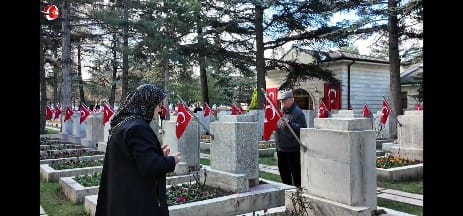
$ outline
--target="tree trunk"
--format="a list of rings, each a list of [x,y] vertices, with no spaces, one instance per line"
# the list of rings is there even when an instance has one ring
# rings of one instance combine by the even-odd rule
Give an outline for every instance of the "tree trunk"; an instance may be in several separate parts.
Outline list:
[[[206,58],[205,56],[207,51],[205,50],[204,43],[202,27],[200,19],[198,19],[198,31],[197,29],[198,37],[198,42],[201,48],[199,52],[199,57],[200,75],[201,95],[201,100],[202,104],[208,103],[209,105],[208,88],[207,80],[206,65]]]
[[[400,73],[400,66],[399,43],[399,31],[397,14],[396,10],[397,2],[396,0],[388,0],[388,8],[389,14],[388,21],[389,43],[389,50],[390,72],[390,83],[392,104],[391,106],[392,112],[389,117],[390,132],[391,138],[397,138],[397,125],[396,116],[402,114],[401,103],[401,96]]]
[[[71,33],[70,24],[70,19],[69,21],[70,13],[70,4],[68,0],[64,0],[62,10],[62,20],[63,18],[62,27],[62,74],[63,79],[62,90],[62,105],[64,108],[68,106],[72,107],[71,100],[72,93],[71,82],[71,50],[70,31]]]
[[[46,81],[44,65],[44,54],[42,30],[40,28],[40,134],[46,133],[45,132],[45,128],[46,122],[45,117],[47,100],[46,93]]]
[[[110,107],[114,107],[115,97],[116,90],[117,74],[117,39],[116,34],[114,34],[113,39],[113,45],[112,49],[113,55],[112,66],[113,70],[112,77],[111,92],[110,90],[109,104],[112,106]]]
[[[169,68],[169,63],[168,65],[169,60],[167,59],[165,59],[163,60],[164,64],[164,90],[167,94],[169,91],[169,81],[170,77]],[[163,101],[164,104],[168,105],[168,97],[165,97]]]
[[[256,12],[255,22],[256,36],[256,66],[257,78],[258,98],[258,102],[257,109],[263,110],[265,102],[265,98],[260,89],[266,89],[265,72],[264,48],[263,39],[263,8],[260,2],[255,4]]]
[[[53,88],[53,100],[54,104],[58,104],[59,100],[58,81],[58,75],[59,77],[57,70],[59,69],[55,67],[53,67],[53,84],[52,82]]]
[[[123,47],[122,54],[123,60],[122,58],[123,63],[122,74],[122,89],[121,100],[120,102],[124,101],[128,92],[128,66],[129,68],[128,59],[128,36],[129,38],[128,31],[128,27],[129,29],[128,22],[128,7],[125,3],[124,6],[124,14],[125,24],[123,28]]]
[[[84,103],[86,105],[88,105],[85,100],[83,85],[83,81],[81,67],[81,48],[80,43],[77,47],[78,54],[77,56],[78,60],[77,69],[78,71],[79,85],[80,101]]]

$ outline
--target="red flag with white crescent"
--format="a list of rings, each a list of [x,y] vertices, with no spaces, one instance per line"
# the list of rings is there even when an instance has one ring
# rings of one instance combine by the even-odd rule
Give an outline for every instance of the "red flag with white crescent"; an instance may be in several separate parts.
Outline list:
[[[276,110],[272,109],[271,105],[266,105],[265,110],[265,115],[263,133],[263,140],[268,141],[273,132],[277,129],[278,122],[280,118]]]
[[[380,122],[383,124],[385,124],[387,120],[390,113],[390,111],[387,101],[384,99],[383,98],[382,106]]]
[[[105,125],[110,119],[114,113],[114,111],[106,104],[104,104],[103,107],[103,115],[102,124]]]
[[[59,16],[59,10],[57,6],[53,5],[49,5],[44,8],[43,13],[44,13],[47,20],[54,20],[58,18]]]
[[[231,115],[238,115],[239,113],[239,111],[237,107],[235,107],[237,106],[233,104],[231,107]]]
[[[322,118],[327,118],[329,113],[329,111],[324,102],[322,101],[320,101],[319,108],[319,116],[317,117]]]
[[[89,116],[91,111],[86,107],[83,105],[81,105],[80,108],[80,115],[81,113],[80,120],[80,124],[84,121],[85,121],[88,116]]]
[[[46,107],[45,120],[50,120],[52,119],[52,115],[53,113],[50,107],[47,105]]]
[[[239,115],[244,114],[245,111],[242,107],[241,105],[239,108],[238,114],[241,114]]]
[[[62,112],[58,106],[56,105],[55,104],[54,115],[54,120],[56,120],[60,116]]]
[[[337,110],[341,109],[341,94],[340,96],[341,91],[340,87],[334,87],[334,85],[327,83],[325,83],[324,86],[324,96],[326,104],[325,105],[328,111],[330,111],[334,109]]]
[[[422,110],[422,108],[421,104],[416,104],[415,109],[418,111]]]
[[[211,109],[207,103],[205,103],[205,106],[203,116],[206,117],[210,115]]]
[[[276,108],[278,104],[278,88],[267,88],[266,91],[267,95],[271,101],[275,106]],[[268,102],[266,101],[265,105],[268,105]]]
[[[166,105],[162,105],[161,110],[161,116],[160,114],[161,119],[165,119],[166,114],[167,116],[168,110]]]
[[[370,111],[367,105],[365,104],[364,103],[363,113],[363,117],[368,118],[370,117]]]
[[[191,120],[192,116],[191,115],[186,109],[183,105],[182,103],[178,103],[178,113],[176,123],[176,135],[177,139],[180,139],[181,135],[182,136],[186,129],[188,125]]]
[[[72,109],[68,106],[67,106],[65,114],[64,122],[65,122],[70,119],[71,119],[71,118],[73,114],[73,113]]]

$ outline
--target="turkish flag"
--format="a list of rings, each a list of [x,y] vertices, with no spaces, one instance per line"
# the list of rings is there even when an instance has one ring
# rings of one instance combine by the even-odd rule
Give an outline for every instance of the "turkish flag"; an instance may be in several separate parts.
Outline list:
[[[239,113],[239,111],[237,107],[235,107],[237,106],[233,104],[231,107],[231,115],[238,115]]]
[[[319,110],[319,116],[317,117],[322,118],[327,118],[329,113],[329,111],[324,102],[322,101],[320,101]]]
[[[385,124],[387,120],[390,113],[390,109],[386,100],[384,98],[383,100],[381,114],[380,122],[383,124]]]
[[[46,19],[49,20],[54,20],[59,17],[59,9],[54,5],[49,5],[45,7],[43,11],[45,14]]]
[[[104,104],[103,107],[103,118],[102,122],[104,126],[110,119],[114,113],[114,111],[106,104]]]
[[[278,88],[267,88],[266,91],[268,97],[272,103],[276,106],[278,103]],[[267,100],[265,104],[268,105],[268,104]]]
[[[86,107],[83,105],[81,105],[80,108],[80,114],[81,112],[80,121],[80,125],[83,121],[87,120],[86,119],[90,114],[90,110]]]
[[[365,103],[363,110],[363,117],[368,118],[370,117],[370,111],[367,105]]]
[[[420,104],[416,104],[416,106],[415,107],[417,111],[418,111],[422,110],[422,106]]]
[[[58,116],[60,116],[62,112],[58,106],[56,105],[55,104],[54,115],[54,120],[58,118],[60,117]]]
[[[239,114],[244,114],[245,111],[244,110],[240,105],[239,110]]]
[[[166,114],[167,116],[168,110],[167,108],[166,105],[162,105],[161,114],[161,119],[165,119]]]
[[[73,113],[72,109],[68,106],[67,106],[65,114],[64,122],[65,122],[70,119],[71,119],[71,118],[73,114]]]
[[[203,116],[206,117],[210,115],[211,110],[208,104],[206,102],[205,105]]]
[[[273,109],[272,109],[271,105],[266,105],[265,110],[265,115],[263,133],[263,139],[266,141],[268,141],[273,132],[277,129],[277,124],[280,118],[280,116],[276,113],[277,111]]]
[[[47,105],[46,107],[45,120],[50,120],[52,119],[52,115],[53,113],[49,106]]]
[[[325,104],[328,110],[330,111],[333,109],[337,110],[341,109],[341,91],[340,87],[335,87],[332,85],[328,83],[325,83],[324,86],[324,96],[326,104]]]
[[[180,139],[181,135],[182,136],[186,129],[192,117],[191,115],[186,109],[183,105],[182,103],[178,103],[178,114],[176,124],[176,135],[177,139]]]

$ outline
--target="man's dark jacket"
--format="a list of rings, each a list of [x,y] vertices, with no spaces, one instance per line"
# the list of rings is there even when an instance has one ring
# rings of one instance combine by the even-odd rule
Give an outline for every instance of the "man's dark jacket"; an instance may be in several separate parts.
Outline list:
[[[287,126],[281,127],[282,124],[278,123],[279,127],[277,129],[275,133],[275,140],[277,151],[288,152],[292,152],[299,151],[300,147],[298,142]],[[304,114],[300,108],[294,103],[291,107],[285,110],[284,111],[283,118],[287,119],[289,124],[296,134],[299,139],[300,137],[300,128],[307,128],[307,122]],[[282,119],[279,120],[282,121]]]
[[[114,133],[111,137],[107,145],[97,203],[96,212],[95,216],[159,216],[169,215],[166,196],[166,173],[174,171],[175,165],[175,160],[173,156],[164,157],[160,144],[154,132],[147,121],[140,118],[135,118],[121,125]]]

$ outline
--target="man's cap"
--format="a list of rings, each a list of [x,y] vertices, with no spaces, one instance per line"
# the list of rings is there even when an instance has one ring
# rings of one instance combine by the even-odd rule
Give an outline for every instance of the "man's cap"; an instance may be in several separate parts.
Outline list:
[[[288,98],[292,98],[293,96],[293,95],[292,91],[288,91],[284,92],[280,94],[279,93],[278,100],[283,100]]]

